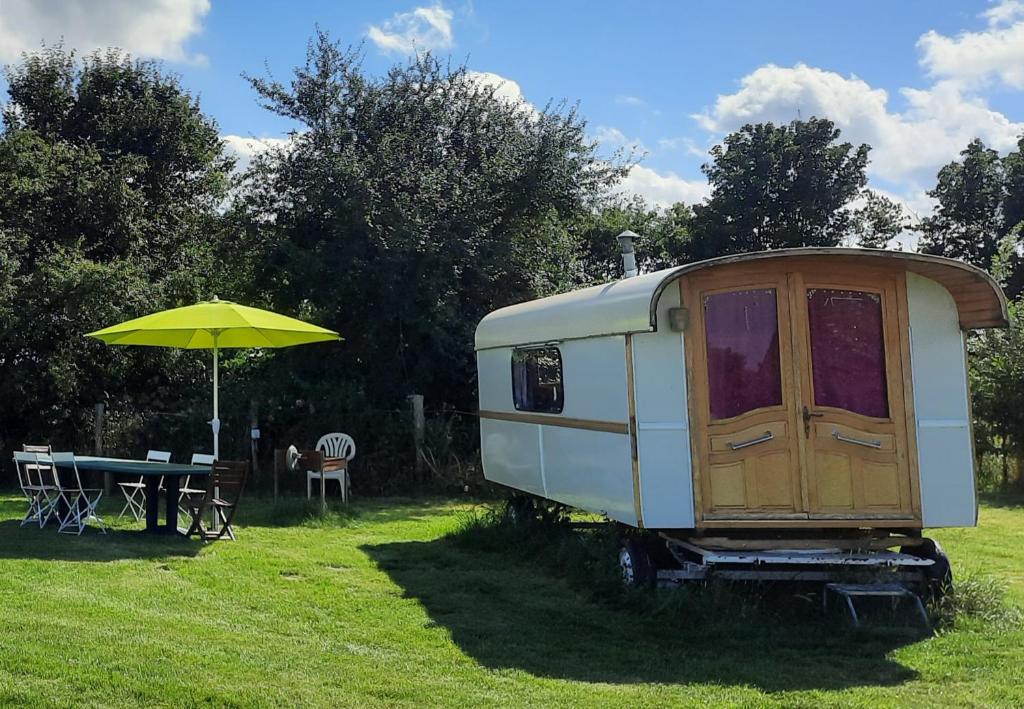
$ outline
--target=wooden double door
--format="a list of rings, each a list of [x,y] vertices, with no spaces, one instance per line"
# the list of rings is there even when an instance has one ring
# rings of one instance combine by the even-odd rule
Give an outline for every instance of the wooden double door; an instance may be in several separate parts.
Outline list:
[[[698,517],[704,525],[772,520],[834,520],[841,525],[857,519],[867,525],[920,518],[916,475],[908,432],[911,394],[906,314],[905,275],[900,271],[874,271],[812,261],[799,266],[723,268],[685,278],[680,286],[692,320],[686,336],[690,384],[691,432],[696,459]]]

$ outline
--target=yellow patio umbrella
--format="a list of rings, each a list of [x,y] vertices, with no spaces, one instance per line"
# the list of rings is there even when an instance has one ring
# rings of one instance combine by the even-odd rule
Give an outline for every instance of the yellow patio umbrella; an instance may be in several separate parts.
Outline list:
[[[209,301],[159,312],[96,331],[87,334],[111,345],[133,345],[213,350],[213,418],[210,422],[214,439],[214,456],[219,458],[219,439],[218,380],[219,350],[230,348],[278,348],[341,339],[338,333],[283,315],[214,298]]]

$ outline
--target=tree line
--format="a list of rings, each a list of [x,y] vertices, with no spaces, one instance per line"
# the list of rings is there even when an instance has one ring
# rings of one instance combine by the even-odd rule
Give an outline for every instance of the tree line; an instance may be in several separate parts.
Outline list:
[[[83,333],[141,314],[217,296],[307,319],[343,333],[343,344],[228,354],[223,390],[228,452],[241,456],[252,405],[269,444],[311,443],[323,430],[345,428],[361,442],[359,481],[367,492],[397,492],[413,483],[404,397],[422,393],[434,413],[433,446],[460,462],[472,457],[475,423],[462,430],[438,412],[472,412],[476,405],[473,333],[478,320],[494,308],[621,276],[615,235],[627,227],[643,235],[637,249],[641,268],[648,270],[731,253],[789,247],[852,244],[881,248],[913,230],[922,250],[965,260],[995,273],[1014,299],[1022,292],[1020,226],[1024,211],[1024,145],[1003,157],[976,140],[938,174],[931,195],[939,204],[931,216],[914,221],[897,201],[866,187],[871,146],[850,144],[828,118],[745,125],[711,150],[703,169],[712,191],[704,202],[661,209],[614,191],[635,161],[628,154],[602,155],[576,105],[561,101],[538,107],[508,99],[468,71],[423,54],[395,65],[380,77],[364,70],[361,53],[318,31],[288,81],[244,75],[261,105],[296,126],[285,144],[261,152],[241,174],[198,99],[160,66],[113,50],[80,57],[58,45],[33,54],[6,69],[8,93],[0,127],[0,373],[0,448],[5,456],[24,440],[79,443],[89,434],[93,404],[107,404],[109,446],[127,449],[160,436],[174,436],[182,448],[206,443],[209,388],[206,356],[178,350],[109,347],[82,338]],[[1020,334],[1016,327],[972,339],[972,372],[980,450],[1006,463],[1007,481],[1024,446],[1023,406],[1016,405]]]

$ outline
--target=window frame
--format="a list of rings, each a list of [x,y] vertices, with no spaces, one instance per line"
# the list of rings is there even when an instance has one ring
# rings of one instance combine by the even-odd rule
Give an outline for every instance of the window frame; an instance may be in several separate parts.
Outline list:
[[[518,347],[513,347],[510,354],[511,399],[515,410],[530,413],[553,414],[562,414],[564,410],[565,396],[564,360],[561,353],[560,347],[555,343],[541,345]],[[520,399],[525,397],[517,396],[516,358],[518,354],[528,357],[532,353],[545,353],[553,351],[558,363],[558,377],[557,390],[560,395],[557,400],[557,407],[545,407],[541,408],[520,406]],[[539,377],[533,385],[537,387],[540,383]],[[528,389],[531,383],[528,378],[526,385]],[[529,367],[526,373],[529,379]]]

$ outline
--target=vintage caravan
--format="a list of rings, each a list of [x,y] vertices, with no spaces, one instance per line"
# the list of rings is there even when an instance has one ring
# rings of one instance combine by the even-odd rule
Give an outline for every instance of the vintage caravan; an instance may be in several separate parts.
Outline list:
[[[783,566],[821,563],[944,566],[941,550],[920,535],[925,527],[974,526],[977,514],[971,417],[964,332],[1007,324],[1006,297],[985,272],[955,260],[917,254],[863,249],[801,248],[736,255],[698,262],[504,308],[485,316],[476,330],[482,457],[486,479],[526,493],[595,513],[667,541],[676,563],[675,576],[701,577],[712,562]],[[653,567],[657,553],[633,541],[623,549],[624,573]]]

